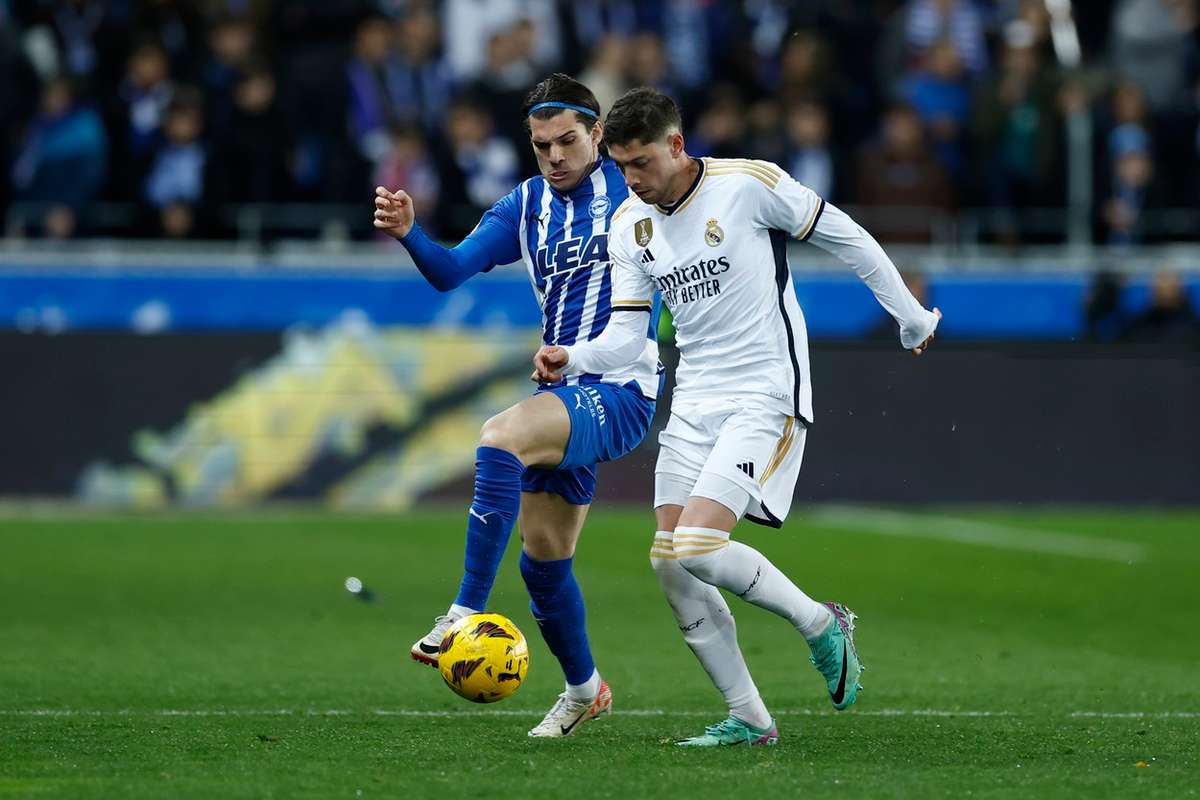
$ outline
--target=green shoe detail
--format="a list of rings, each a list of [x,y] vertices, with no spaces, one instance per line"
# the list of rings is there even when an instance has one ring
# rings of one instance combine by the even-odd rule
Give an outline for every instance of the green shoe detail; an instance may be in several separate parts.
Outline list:
[[[714,725],[707,726],[703,735],[689,738],[676,742],[676,746],[714,747],[737,745],[775,745],[779,738],[776,724],[773,720],[767,729],[757,729],[734,717],[730,717]]]
[[[833,617],[828,627],[815,639],[809,642],[812,653],[810,659],[825,679],[830,698],[836,710],[844,710],[855,702],[860,689],[859,678],[864,668],[859,660],[853,639],[856,614],[840,603],[824,603]]]

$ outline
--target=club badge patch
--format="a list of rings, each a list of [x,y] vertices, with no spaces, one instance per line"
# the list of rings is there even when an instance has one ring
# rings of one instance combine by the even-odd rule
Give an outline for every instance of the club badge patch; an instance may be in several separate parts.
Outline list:
[[[724,233],[722,229],[718,224],[716,218],[708,220],[705,231],[704,236],[706,244],[712,247],[716,247],[723,241]]]
[[[635,237],[638,246],[644,247],[651,241],[653,234],[652,220],[649,218],[644,218],[636,223],[634,227]]]
[[[599,195],[592,200],[589,206],[589,210],[590,214],[593,219],[602,219],[607,215],[611,205],[610,199],[605,195]]]

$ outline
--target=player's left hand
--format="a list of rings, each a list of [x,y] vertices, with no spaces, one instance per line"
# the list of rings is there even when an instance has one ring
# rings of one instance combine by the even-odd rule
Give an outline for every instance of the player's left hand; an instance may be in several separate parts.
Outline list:
[[[928,338],[918,346],[912,349],[913,354],[917,356],[921,355],[926,350],[930,347],[935,337],[936,331],[930,334]],[[940,322],[943,316],[939,309],[935,307],[932,311],[937,317]]]
[[[533,358],[535,368],[530,380],[540,383],[552,383],[561,380],[562,376],[561,372],[568,362],[568,355],[566,350],[559,346],[541,346]]]

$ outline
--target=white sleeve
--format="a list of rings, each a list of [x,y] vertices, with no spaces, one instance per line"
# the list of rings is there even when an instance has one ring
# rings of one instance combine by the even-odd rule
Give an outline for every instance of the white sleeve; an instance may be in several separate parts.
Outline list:
[[[610,249],[612,277],[612,291],[611,316],[603,332],[596,339],[564,347],[568,354],[568,361],[564,371],[597,374],[622,368],[634,363],[644,352],[655,290],[654,281],[635,262],[621,256],[618,246]]]
[[[806,241],[832,254],[852,268],[858,276],[871,290],[878,301],[899,324],[902,347],[910,350],[922,344],[937,329],[938,317],[921,306],[904,283],[896,267],[875,239],[845,213],[831,204],[824,204]]]
[[[758,162],[760,171],[773,168],[779,172],[767,172],[756,182],[756,221],[765,227],[786,231],[798,240],[810,242],[848,264],[873,292],[879,302],[899,324],[902,344],[905,349],[917,347],[933,333],[938,323],[938,316],[923,308],[907,288],[893,263],[873,237],[841,210],[823,200],[814,192],[769,162]]]
[[[754,204],[754,221],[764,228],[783,231],[795,238],[806,241],[811,234],[817,221],[821,216],[825,203],[817,194],[797,181],[776,165],[769,162],[751,162],[757,166],[746,167],[757,180],[748,182],[753,191],[749,197]]]

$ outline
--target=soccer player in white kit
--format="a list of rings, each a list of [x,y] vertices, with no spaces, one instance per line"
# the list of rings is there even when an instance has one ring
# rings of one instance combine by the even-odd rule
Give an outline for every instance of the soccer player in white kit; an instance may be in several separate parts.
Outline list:
[[[543,346],[535,356],[535,375],[546,381],[583,372],[600,372],[634,361],[644,346],[646,318],[657,290],[673,314],[680,357],[670,419],[662,433],[655,478],[656,535],[649,556],[685,639],[726,701],[730,716],[679,745],[702,746],[775,744],[779,732],[752,679],[737,644],[735,623],[719,588],[786,618],[804,637],[838,711],[855,702],[862,668],[853,644],[854,614],[840,603],[816,603],[758,551],[729,537],[741,517],[779,528],[788,513],[813,412],[804,316],[796,299],[785,252],[790,238],[810,242],[848,263],[899,325],[902,346],[919,355],[930,345],[941,314],[919,305],[878,243],[854,221],[769,162],[740,159],[694,159],[685,152],[678,106],[666,95],[644,88],[630,91],[615,104],[605,122],[605,141],[633,193],[613,215],[609,244],[613,276],[613,319],[600,337],[568,346]]]

